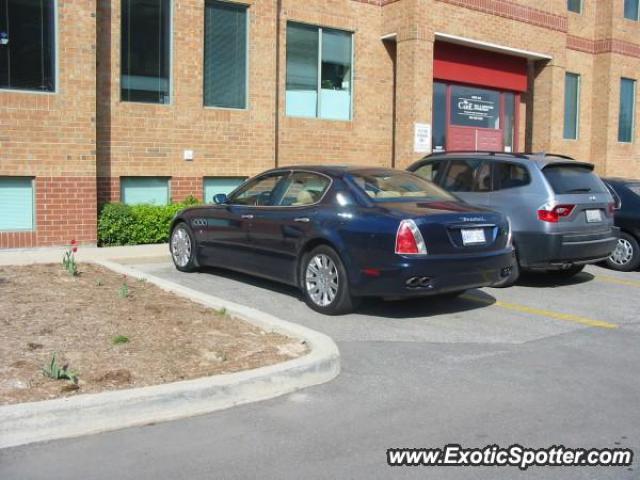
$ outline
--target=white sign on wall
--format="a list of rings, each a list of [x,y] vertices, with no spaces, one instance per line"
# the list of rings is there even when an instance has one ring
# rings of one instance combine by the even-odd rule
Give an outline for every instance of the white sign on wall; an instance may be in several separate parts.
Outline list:
[[[414,153],[430,153],[432,149],[432,144],[431,124],[417,123],[416,122],[414,130]]]

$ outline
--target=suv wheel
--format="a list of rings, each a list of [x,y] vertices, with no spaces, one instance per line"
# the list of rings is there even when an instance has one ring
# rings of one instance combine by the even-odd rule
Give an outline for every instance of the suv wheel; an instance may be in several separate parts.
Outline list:
[[[612,269],[626,272],[636,270],[640,265],[640,248],[637,240],[632,236],[622,231],[616,248],[610,257],[606,261],[607,266]]]
[[[348,313],[354,310],[357,303],[350,293],[350,288],[346,270],[338,254],[331,248],[325,245],[321,245],[305,255],[301,264],[301,285],[307,305],[315,311],[329,315],[338,315]]]

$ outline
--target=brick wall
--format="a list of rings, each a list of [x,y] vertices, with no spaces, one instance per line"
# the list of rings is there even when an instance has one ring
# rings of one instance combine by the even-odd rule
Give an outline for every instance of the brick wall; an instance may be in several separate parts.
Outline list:
[[[0,248],[40,246],[62,244],[75,237],[81,243],[96,243],[96,187],[95,183],[96,163],[95,122],[96,110],[96,61],[95,0],[58,0],[58,81],[56,93],[40,93],[0,91],[0,175],[35,176],[35,232],[0,233]]]

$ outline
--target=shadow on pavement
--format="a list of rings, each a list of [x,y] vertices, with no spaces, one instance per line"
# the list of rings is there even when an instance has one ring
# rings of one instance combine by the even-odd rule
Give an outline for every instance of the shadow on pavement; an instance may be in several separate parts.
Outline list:
[[[545,288],[554,288],[564,286],[584,284],[594,280],[595,276],[593,274],[586,272],[582,272],[570,278],[563,278],[554,276],[552,273],[536,272],[527,272],[522,274],[516,285],[524,287]]]
[[[442,296],[433,296],[396,300],[386,300],[379,298],[365,298],[354,313],[364,315],[392,319],[414,318],[427,317],[435,315],[458,313],[487,307],[495,303],[496,299],[482,290],[471,290],[466,294],[460,297]],[[219,268],[205,267],[200,272],[239,282],[276,293],[295,298],[300,302],[304,302],[302,294],[297,288],[284,284],[250,275]]]

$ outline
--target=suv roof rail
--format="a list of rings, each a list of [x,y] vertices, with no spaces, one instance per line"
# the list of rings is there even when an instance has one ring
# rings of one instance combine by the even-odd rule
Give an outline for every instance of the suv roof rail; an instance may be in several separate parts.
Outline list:
[[[481,151],[459,150],[446,150],[448,151],[433,152],[422,158],[428,158],[434,156],[446,154],[482,154],[492,156],[501,155],[510,156],[523,159],[528,159],[527,153],[510,152],[494,151]]]
[[[543,152],[527,152],[528,155],[532,155],[545,157],[550,156],[561,158],[569,160],[574,160],[576,159],[572,157],[564,154],[562,154],[547,152],[541,151]]]

